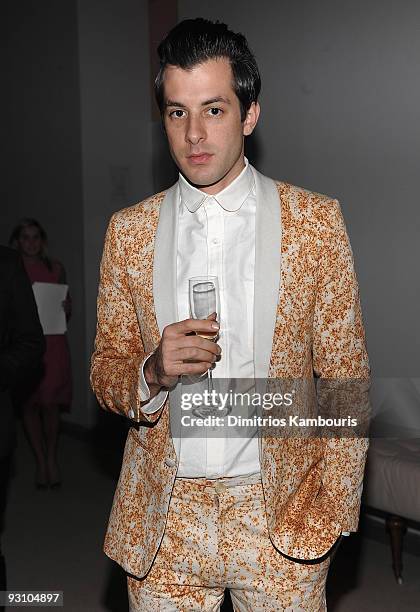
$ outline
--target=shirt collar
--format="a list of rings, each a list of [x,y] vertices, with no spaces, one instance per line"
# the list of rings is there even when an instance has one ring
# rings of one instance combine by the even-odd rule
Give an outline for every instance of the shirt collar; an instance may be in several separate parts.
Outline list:
[[[254,180],[253,175],[247,159],[245,156],[245,166],[241,172],[228,186],[218,193],[214,195],[207,194],[192,185],[179,173],[179,182],[181,201],[191,213],[196,212],[207,199],[214,198],[216,201],[224,210],[232,212],[239,210],[249,195],[253,188]]]

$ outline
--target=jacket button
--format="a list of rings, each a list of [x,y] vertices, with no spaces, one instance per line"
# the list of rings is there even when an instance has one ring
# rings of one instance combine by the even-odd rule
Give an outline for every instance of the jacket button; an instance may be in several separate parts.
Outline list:
[[[167,466],[172,468],[173,467],[177,464],[176,463],[173,459],[167,458],[166,460],[165,458],[165,463]]]

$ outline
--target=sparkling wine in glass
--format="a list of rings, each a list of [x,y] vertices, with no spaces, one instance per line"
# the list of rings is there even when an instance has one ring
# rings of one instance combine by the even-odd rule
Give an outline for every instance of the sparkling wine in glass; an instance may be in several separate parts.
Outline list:
[[[196,319],[207,319],[209,315],[216,313],[220,324],[220,297],[218,280],[217,276],[211,276],[205,275],[196,277],[189,278],[189,295],[190,317]],[[223,416],[222,411],[219,410],[219,405],[215,399],[212,371],[210,368],[207,372],[207,381],[209,396],[212,400],[210,405],[205,404],[193,410],[194,414],[203,417],[211,415]],[[210,334],[206,333],[196,332],[196,335],[216,342],[218,335],[218,331],[215,332]]]

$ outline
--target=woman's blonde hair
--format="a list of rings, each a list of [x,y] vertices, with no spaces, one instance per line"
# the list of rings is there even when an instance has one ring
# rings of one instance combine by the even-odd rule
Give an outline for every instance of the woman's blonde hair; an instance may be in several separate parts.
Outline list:
[[[9,240],[9,245],[13,248],[19,250],[19,240],[22,230],[29,227],[34,227],[38,229],[41,239],[42,244],[41,249],[40,258],[46,265],[51,272],[52,268],[52,263],[47,250],[47,245],[48,241],[46,232],[39,222],[33,218],[22,218],[15,227],[12,231]]]

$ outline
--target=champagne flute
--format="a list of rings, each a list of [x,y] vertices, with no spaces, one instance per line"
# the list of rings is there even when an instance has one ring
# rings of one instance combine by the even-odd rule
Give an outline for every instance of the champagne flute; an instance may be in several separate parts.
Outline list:
[[[220,320],[220,296],[218,280],[217,276],[204,275],[195,277],[189,278],[189,295],[190,317],[196,319],[205,319],[214,312]],[[203,417],[215,414],[219,407],[213,396],[214,387],[213,382],[212,371],[210,368],[207,372],[207,383],[209,395],[211,399],[211,405],[204,405],[192,411],[198,416]],[[196,335],[216,342],[219,333],[216,331],[213,333],[207,333],[196,332]]]

